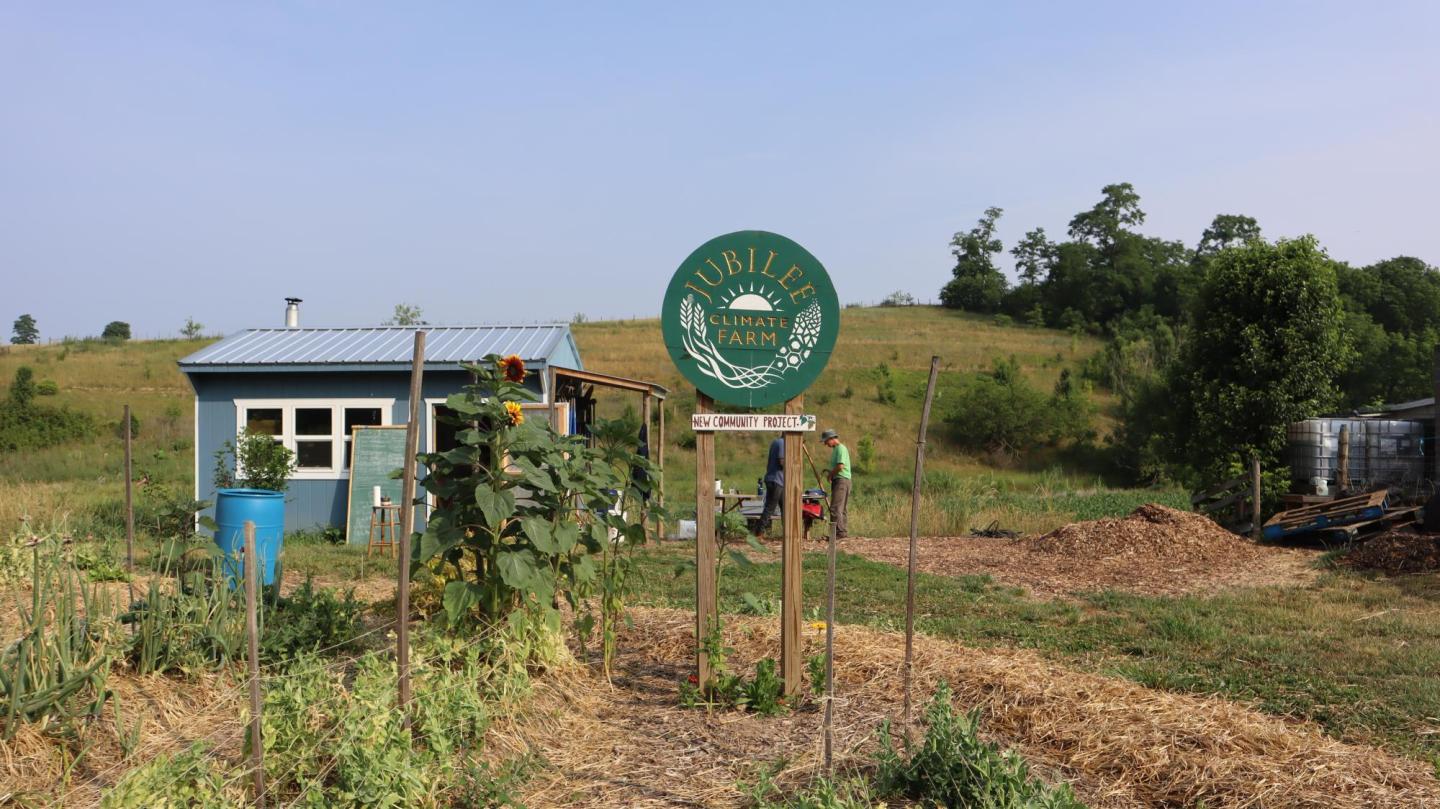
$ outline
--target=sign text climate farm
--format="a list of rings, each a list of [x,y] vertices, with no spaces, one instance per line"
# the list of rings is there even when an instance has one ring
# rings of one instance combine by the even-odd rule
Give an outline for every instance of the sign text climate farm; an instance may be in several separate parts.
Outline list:
[[[759,431],[810,432],[814,430],[816,425],[816,416],[796,414],[732,414],[698,413],[692,415],[692,429],[698,431]]]

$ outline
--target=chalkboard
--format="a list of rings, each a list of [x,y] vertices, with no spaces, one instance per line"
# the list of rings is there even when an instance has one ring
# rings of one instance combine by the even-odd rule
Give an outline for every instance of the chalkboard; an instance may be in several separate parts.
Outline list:
[[[373,486],[380,486],[382,495],[388,495],[394,504],[400,504],[402,499],[402,481],[391,474],[404,466],[405,425],[393,426],[356,426],[352,433],[350,483],[347,513],[347,543],[363,545],[368,542],[373,500]]]

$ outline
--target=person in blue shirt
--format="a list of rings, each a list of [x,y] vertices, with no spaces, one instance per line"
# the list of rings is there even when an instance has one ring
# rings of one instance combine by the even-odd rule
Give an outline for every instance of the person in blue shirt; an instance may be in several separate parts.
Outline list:
[[[769,449],[766,472],[764,479],[765,489],[765,500],[759,523],[759,533],[762,537],[770,528],[773,517],[777,511],[783,512],[784,468],[784,436],[773,439]]]

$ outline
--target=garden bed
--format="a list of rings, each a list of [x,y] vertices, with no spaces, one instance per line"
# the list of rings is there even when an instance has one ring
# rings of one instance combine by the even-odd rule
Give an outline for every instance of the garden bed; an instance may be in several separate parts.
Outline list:
[[[915,715],[941,680],[949,683],[961,708],[981,707],[981,727],[995,742],[1016,748],[1045,780],[1069,782],[1091,807],[1207,806],[1212,807],[1409,807],[1440,804],[1440,785],[1428,765],[1364,746],[1337,742],[1309,723],[1286,721],[1226,700],[1166,693],[1122,680],[1072,671],[1028,651],[982,650],[922,636],[916,642]],[[821,712],[812,708],[772,717],[678,706],[677,686],[692,669],[694,615],[678,610],[636,609],[634,627],[624,633],[612,685],[588,668],[543,679],[526,713],[492,729],[490,743],[515,755],[538,753],[551,765],[536,772],[524,791],[526,805],[594,807],[739,806],[763,770],[778,762],[780,786],[799,787],[819,773]],[[880,720],[899,717],[902,635],[843,625],[836,634],[836,762],[842,768],[870,761]],[[777,619],[731,617],[724,633],[736,670],[778,650]],[[806,653],[822,647],[823,631],[807,630]]]

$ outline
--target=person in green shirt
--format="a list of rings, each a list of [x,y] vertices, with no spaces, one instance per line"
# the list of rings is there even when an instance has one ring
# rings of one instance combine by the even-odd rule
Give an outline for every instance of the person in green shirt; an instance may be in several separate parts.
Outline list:
[[[830,497],[830,517],[837,539],[847,537],[847,508],[851,485],[851,466],[848,448],[840,442],[837,431],[828,428],[821,435],[822,442],[832,449],[827,475],[830,479],[832,487]]]

